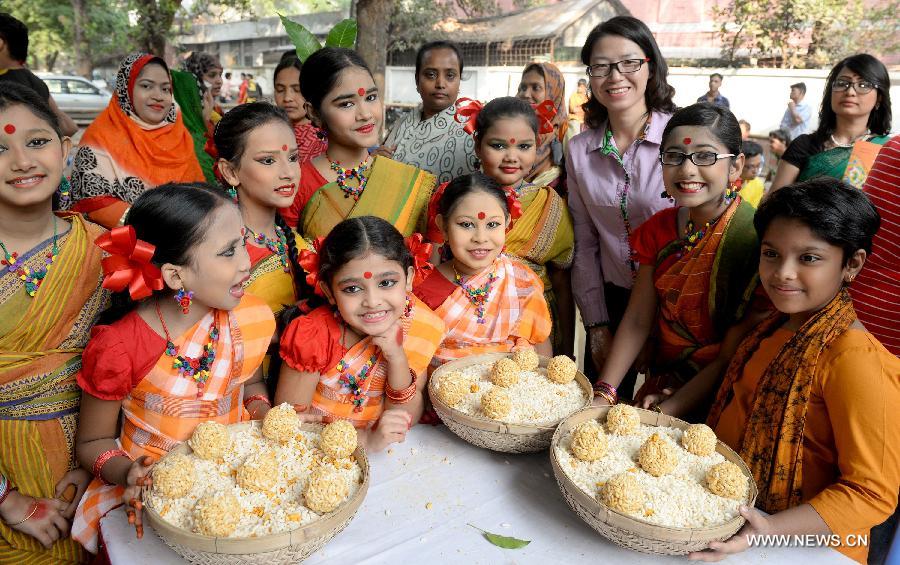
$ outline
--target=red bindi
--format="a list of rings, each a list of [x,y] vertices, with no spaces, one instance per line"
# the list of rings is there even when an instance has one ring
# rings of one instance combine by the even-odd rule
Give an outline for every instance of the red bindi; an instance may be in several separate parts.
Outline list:
[[[683,140],[683,144],[687,145],[691,144],[691,140],[692,141],[690,137],[685,137]]]
[[[365,92],[365,89],[361,88],[359,88],[357,92],[359,96],[364,96]]]
[[[12,134],[15,133],[16,129],[15,125],[10,124],[6,124],[4,127],[4,131],[8,134]]]
[[[363,276],[364,276],[365,279],[371,279],[372,277],[372,273],[370,272],[365,272]]]
[[[510,138],[509,141],[509,142],[511,145],[516,143],[516,140],[514,138]]]
[[[286,151],[288,150],[288,146],[286,144],[282,146],[282,151]]]
[[[487,215],[483,212],[479,212],[477,216],[479,218],[477,219],[483,220],[486,216]]]

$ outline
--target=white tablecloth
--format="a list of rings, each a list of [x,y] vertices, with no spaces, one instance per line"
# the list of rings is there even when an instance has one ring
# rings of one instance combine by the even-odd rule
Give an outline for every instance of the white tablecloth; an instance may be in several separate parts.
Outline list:
[[[371,478],[368,494],[352,524],[304,563],[343,565],[351,564],[410,563],[444,564],[505,563],[548,565],[558,563],[613,563],[631,564],[688,563],[685,558],[646,555],[615,546],[586,525],[566,504],[555,481],[547,452],[530,455],[507,455],[480,449],[465,443],[443,427],[423,426],[414,427],[403,444],[394,445],[391,450],[370,456]],[[143,540],[137,540],[121,509],[111,512],[100,524],[112,564],[166,565],[183,563],[147,526]],[[770,565],[796,565],[799,560],[819,565],[853,563],[838,552],[824,548],[757,548],[729,558],[727,563]],[[469,523],[495,533],[533,541],[524,549],[504,550],[489,544]]]

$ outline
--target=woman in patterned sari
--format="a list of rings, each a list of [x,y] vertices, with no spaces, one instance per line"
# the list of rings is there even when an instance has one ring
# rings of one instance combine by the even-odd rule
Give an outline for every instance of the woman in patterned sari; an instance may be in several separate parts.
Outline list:
[[[301,87],[307,110],[314,124],[328,132],[328,148],[326,153],[305,163],[301,169],[300,189],[292,205],[281,212],[287,223],[308,239],[325,236],[336,225],[345,219],[369,215],[380,217],[390,222],[405,236],[425,230],[427,205],[435,184],[434,175],[410,165],[397,162],[382,156],[371,158],[367,148],[377,145],[383,114],[383,106],[370,71],[356,52],[342,48],[324,48],[311,55],[304,64]]]
[[[0,85],[0,116],[5,127],[0,131],[0,219],[0,441],[0,563],[81,563],[86,556],[79,545],[68,537],[69,523],[90,476],[76,465],[74,454],[75,428],[78,416],[80,393],[75,378],[90,329],[108,297],[101,287],[101,251],[91,243],[105,230],[74,213],[52,213],[52,202],[70,145],[69,139],[60,137],[58,120],[47,105],[30,89],[13,84]],[[73,500],[70,484],[77,487]]]
[[[99,520],[110,510],[127,502],[140,538],[142,532],[140,489],[155,459],[190,437],[198,424],[211,421],[227,425],[252,418],[262,418],[270,407],[260,368],[276,326],[270,308],[260,299],[244,293],[243,284],[248,280],[250,263],[244,244],[243,222],[236,206],[220,191],[202,184],[188,185],[167,184],[146,193],[137,200],[128,215],[128,223],[96,241],[113,256],[105,268],[104,284],[117,291],[114,307],[92,333],[77,380],[84,392],[76,446],[77,458],[86,469],[92,469],[94,478],[77,510],[71,534],[91,552],[97,552]]]
[[[180,113],[173,101],[172,83],[168,68],[161,58],[145,53],[134,53],[125,58],[117,74],[115,92],[106,110],[99,115],[83,134],[76,156],[71,181],[74,210],[85,214],[92,220],[108,228],[119,225],[129,206],[146,190],[167,182],[204,181],[204,176],[196,156],[194,141],[184,124]]]

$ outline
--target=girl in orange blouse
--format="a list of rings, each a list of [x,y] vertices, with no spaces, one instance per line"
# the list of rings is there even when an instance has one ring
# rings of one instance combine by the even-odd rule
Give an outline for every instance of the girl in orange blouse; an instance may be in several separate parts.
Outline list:
[[[270,406],[259,368],[275,328],[273,314],[264,301],[243,292],[251,269],[240,211],[222,192],[203,184],[185,185],[169,184],[139,196],[128,213],[126,224],[97,239],[97,244],[111,255],[103,260],[104,286],[118,292],[103,324],[96,327],[83,355],[83,366],[76,378],[83,391],[75,452],[81,464],[95,476],[77,510],[71,534],[91,552],[96,552],[99,520],[108,511],[127,502],[129,519],[142,535],[140,488],[151,483],[148,474],[154,461],[178,443],[188,439],[199,422],[212,421],[228,424],[264,416]]]
[[[450,182],[439,197],[434,221],[440,230],[452,257],[437,268],[420,284],[416,285],[415,292],[447,325],[447,336],[435,356],[435,365],[470,355],[495,352],[508,352],[520,347],[535,346],[539,354],[547,356],[553,355],[549,339],[552,324],[540,277],[521,261],[503,253],[510,221],[510,201],[515,203],[515,196],[506,192],[491,178],[481,173],[460,176]]]
[[[750,467],[759,490],[757,505],[771,517],[744,507],[740,512],[749,521],[737,535],[724,542],[712,542],[708,551],[691,554],[694,559],[717,560],[748,548],[747,534],[834,534],[840,545],[835,549],[864,564],[869,548],[855,542],[891,515],[897,503],[900,480],[900,428],[900,360],[891,354],[858,322],[847,288],[862,268],[879,225],[879,216],[865,194],[831,178],[824,177],[784,188],[763,200],[753,222],[761,237],[760,282],[778,311],[757,326],[737,348],[707,422],[722,440],[736,450]],[[667,413],[683,413],[690,405],[690,383],[659,407]]]
[[[318,254],[302,251],[301,262],[310,274],[306,280],[328,304],[309,309],[322,299],[314,298],[303,306],[308,313],[291,320],[281,338],[282,366],[275,396],[277,403],[290,402],[298,412],[322,416],[325,421],[346,419],[362,430],[359,437],[369,450],[379,451],[391,443],[403,441],[407,430],[421,417],[426,370],[444,334],[444,324],[427,306],[410,294],[417,266],[422,265],[430,252],[430,245],[421,245],[421,238],[415,236],[405,243],[399,231],[387,221],[373,216],[363,216],[340,222],[318,246]],[[416,250],[415,257],[407,245]]]

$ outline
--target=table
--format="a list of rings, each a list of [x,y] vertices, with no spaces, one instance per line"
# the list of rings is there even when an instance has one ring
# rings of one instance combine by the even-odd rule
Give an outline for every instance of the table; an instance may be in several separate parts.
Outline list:
[[[404,444],[396,444],[387,451],[370,455],[371,479],[368,494],[352,524],[304,563],[325,565],[400,563],[429,561],[435,564],[475,564],[504,563],[549,565],[555,563],[680,564],[688,563],[684,558],[647,555],[615,546],[584,523],[566,504],[555,481],[547,452],[528,455],[509,455],[476,448],[456,437],[443,426],[420,425],[411,430]],[[100,525],[112,564],[176,565],[184,562],[147,527],[143,540],[136,540],[121,508],[105,516]],[[795,565],[799,559],[819,565],[854,563],[835,550],[824,548],[754,548],[725,562],[755,565]],[[516,550],[505,550],[492,545],[467,523],[497,534],[532,540],[530,546]]]

